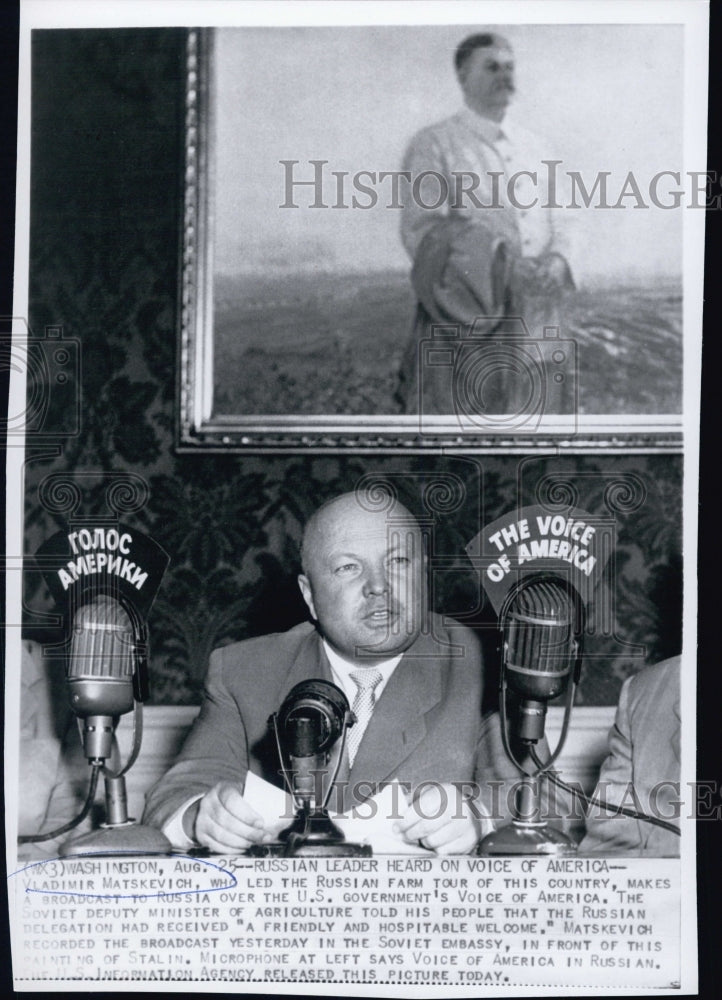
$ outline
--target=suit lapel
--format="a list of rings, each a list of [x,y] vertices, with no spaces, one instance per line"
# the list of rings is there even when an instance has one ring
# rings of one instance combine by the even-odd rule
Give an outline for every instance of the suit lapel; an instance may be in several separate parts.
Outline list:
[[[351,789],[357,781],[377,781],[387,780],[424,739],[427,729],[425,716],[442,698],[441,665],[438,648],[432,652],[432,642],[422,636],[404,656],[392,675],[376,705],[348,777]],[[359,795],[351,798],[368,797],[369,791],[362,787]]]
[[[317,632],[313,630],[300,645],[295,658],[283,682],[277,701],[279,707],[286,696],[297,683],[311,679],[320,679],[332,682],[333,680],[330,666],[324,650],[321,639]]]
[[[294,686],[300,682],[312,679],[320,679],[333,682],[331,669],[320,638],[316,631],[311,631],[300,644],[288,671],[282,678],[279,686],[273,698],[273,712],[278,712],[284,700]],[[270,728],[264,738],[264,751],[256,751],[270,762],[264,766],[263,776],[280,787],[285,787],[280,770],[281,765],[278,759],[278,750]],[[264,665],[260,664],[260,670]]]

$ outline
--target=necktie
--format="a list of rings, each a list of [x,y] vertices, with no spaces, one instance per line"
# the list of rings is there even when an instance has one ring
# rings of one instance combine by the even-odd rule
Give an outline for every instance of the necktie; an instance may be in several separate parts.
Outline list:
[[[375,690],[383,678],[381,672],[374,668],[367,668],[349,673],[358,689],[352,708],[357,721],[349,730],[347,740],[349,764],[352,765],[365,730],[370,720],[375,702]]]

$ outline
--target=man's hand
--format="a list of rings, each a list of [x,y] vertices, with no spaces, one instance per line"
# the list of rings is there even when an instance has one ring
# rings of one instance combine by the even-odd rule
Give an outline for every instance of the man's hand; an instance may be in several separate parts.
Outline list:
[[[480,838],[481,828],[480,820],[475,816],[472,805],[461,796],[458,788],[451,784],[442,784],[428,787],[415,802],[408,807],[402,819],[394,825],[394,829],[409,843],[417,842],[439,854],[465,854],[471,852]]]
[[[518,263],[527,291],[533,294],[569,291],[574,289],[574,283],[568,263],[562,255],[554,252],[549,252],[535,258],[523,258]]]
[[[246,803],[238,785],[231,782],[220,782],[204,796],[197,805],[197,811],[192,833],[193,839],[202,846],[208,847],[213,852],[223,854],[233,853],[248,848],[251,844],[274,838],[272,832],[266,829],[262,817]]]

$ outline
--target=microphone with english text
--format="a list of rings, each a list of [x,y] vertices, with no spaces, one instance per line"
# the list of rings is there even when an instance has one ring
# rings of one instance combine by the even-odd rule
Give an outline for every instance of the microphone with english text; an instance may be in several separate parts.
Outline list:
[[[577,850],[574,841],[541,819],[539,787],[542,778],[562,750],[566,737],[575,690],[578,682],[584,615],[579,595],[561,579],[539,575],[524,581],[511,591],[499,619],[503,636],[503,654],[500,684],[500,720],[504,749],[508,757],[525,776],[518,786],[513,821],[486,836],[478,846],[477,854],[572,854]],[[567,695],[563,726],[556,749],[545,764],[533,755],[533,750],[543,738],[548,702],[566,691]],[[535,774],[528,774],[526,761],[520,761],[511,744],[509,728],[511,722],[516,738],[531,758],[536,768]],[[516,716],[511,720],[507,695],[509,689],[518,697]]]
[[[679,834],[679,828],[659,818],[586,796],[579,788],[565,783],[552,767],[564,747],[581,666],[584,630],[594,607],[604,568],[615,548],[615,520],[593,515],[576,507],[553,513],[541,504],[511,511],[482,530],[465,548],[479,570],[487,594],[496,612],[502,636],[502,660],[500,678],[500,727],[505,754],[523,777],[518,783],[512,822],[487,835],[477,846],[478,855],[569,854],[576,852],[576,842],[542,820],[541,791],[551,785],[580,800],[585,806],[596,805],[608,812],[649,822]],[[547,703],[565,694],[564,717],[556,749],[542,760]]]

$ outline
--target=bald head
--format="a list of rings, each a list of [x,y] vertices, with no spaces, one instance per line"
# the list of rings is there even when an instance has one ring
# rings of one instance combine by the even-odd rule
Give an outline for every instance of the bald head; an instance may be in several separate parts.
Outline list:
[[[403,505],[394,501],[379,506],[379,495],[360,491],[341,495],[326,503],[313,514],[305,529],[302,545],[303,572],[299,577],[299,585],[312,616],[326,639],[344,657],[369,663],[391,657],[409,647],[418,635],[422,625],[426,605],[425,564],[421,531],[417,521]]]
[[[404,529],[420,532],[417,520],[404,505],[385,493],[380,503],[378,492],[354,491],[340,495],[325,502],[311,515],[304,529],[301,545],[301,560],[303,569],[306,573],[315,555],[322,547],[325,539],[346,529],[361,530],[386,531]]]

